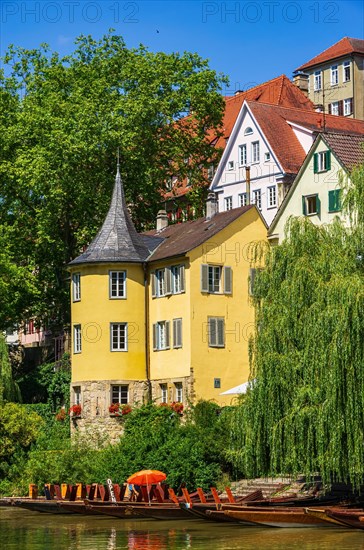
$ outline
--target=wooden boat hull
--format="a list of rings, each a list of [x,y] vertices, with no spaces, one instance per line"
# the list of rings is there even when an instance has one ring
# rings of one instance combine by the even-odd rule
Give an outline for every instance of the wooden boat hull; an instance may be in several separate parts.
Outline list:
[[[336,520],[340,522],[345,526],[347,526],[358,529],[364,529],[364,510],[354,511],[344,510],[346,511],[332,510],[327,510],[326,512],[329,517]]]
[[[290,510],[285,511],[281,509],[271,510],[273,509],[259,510],[233,510],[229,509],[223,511],[227,516],[243,522],[249,522],[269,527],[285,528],[320,527],[331,527],[333,526],[317,517],[311,516],[305,513],[304,509]]]
[[[154,505],[150,506],[146,506],[140,507],[129,506],[132,510],[135,515],[146,518],[150,518],[158,520],[178,520],[195,519],[182,508],[178,507],[177,505],[167,506]]]
[[[31,499],[25,500],[20,500],[14,499],[13,504],[14,506],[26,509],[30,511],[34,511],[42,513],[59,514],[66,514],[75,513],[62,508],[59,505],[59,501],[55,500],[29,500]]]
[[[327,515],[327,509],[323,509],[305,508],[305,513],[311,516],[317,517],[326,522],[333,524],[337,526],[343,527],[343,523]]]

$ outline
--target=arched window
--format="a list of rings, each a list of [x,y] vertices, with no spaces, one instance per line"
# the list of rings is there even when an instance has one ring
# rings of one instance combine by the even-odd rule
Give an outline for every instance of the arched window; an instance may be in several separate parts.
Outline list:
[[[249,135],[253,133],[253,131],[251,127],[247,127],[244,132],[245,137],[246,136]]]

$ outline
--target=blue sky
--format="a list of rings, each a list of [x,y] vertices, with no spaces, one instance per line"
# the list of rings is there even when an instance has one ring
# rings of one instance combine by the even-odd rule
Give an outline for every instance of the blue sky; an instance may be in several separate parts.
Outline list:
[[[152,51],[193,51],[210,60],[210,67],[229,76],[230,86],[223,91],[228,96],[238,89],[245,89],[284,73],[291,78],[293,70],[345,36],[364,38],[364,9],[362,0],[337,0],[333,2],[324,0],[281,1],[277,0],[211,1],[158,1],[78,0],[10,1],[1,0],[1,53],[5,51],[10,43],[28,48],[37,48],[42,41],[61,54],[69,54],[73,49],[73,40],[81,34],[89,34],[98,39],[111,28],[123,36],[128,47],[134,47],[142,43]]]

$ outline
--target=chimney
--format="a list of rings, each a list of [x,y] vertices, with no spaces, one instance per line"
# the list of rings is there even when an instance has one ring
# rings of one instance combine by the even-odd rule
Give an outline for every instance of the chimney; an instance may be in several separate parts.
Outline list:
[[[165,210],[160,210],[157,215],[156,222],[156,227],[157,231],[161,231],[162,230],[168,226],[168,216]]]
[[[250,205],[251,200],[250,199],[251,192],[250,177],[250,166],[246,166],[246,205]]]
[[[293,82],[307,97],[308,95],[308,81],[309,77],[307,74],[301,73],[299,74],[295,74],[293,77]]]
[[[218,213],[218,200],[216,195],[214,192],[210,192],[207,197],[206,206],[206,220],[210,220],[214,215]]]

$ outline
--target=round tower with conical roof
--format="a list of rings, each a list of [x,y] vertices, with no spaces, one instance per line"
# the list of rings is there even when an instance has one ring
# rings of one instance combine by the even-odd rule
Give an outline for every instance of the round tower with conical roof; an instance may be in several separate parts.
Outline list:
[[[71,278],[72,358],[71,405],[81,405],[73,408],[73,426],[82,429],[97,422],[114,440],[120,433],[120,424],[116,417],[125,411],[125,406],[143,402],[148,396],[148,382],[145,321],[146,313],[145,261],[150,254],[141,236],[136,231],[127,208],[118,164],[111,204],[101,229],[86,250],[69,264]]]

